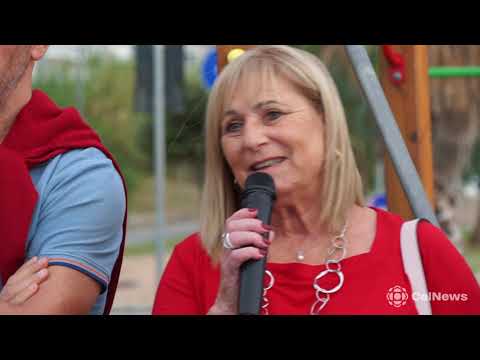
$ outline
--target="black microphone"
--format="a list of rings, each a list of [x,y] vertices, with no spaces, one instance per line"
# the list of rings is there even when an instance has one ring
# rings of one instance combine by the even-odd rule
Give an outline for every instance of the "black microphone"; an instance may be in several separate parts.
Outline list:
[[[266,263],[266,257],[259,260],[250,260],[241,265],[240,272],[239,303],[239,315],[258,315],[260,311],[261,302],[263,294],[263,282]],[[245,189],[241,195],[241,207],[257,209],[257,218],[263,222],[263,224],[270,225],[271,221],[272,206],[276,198],[275,185],[272,177],[268,174],[260,172],[255,172],[246,178]]]

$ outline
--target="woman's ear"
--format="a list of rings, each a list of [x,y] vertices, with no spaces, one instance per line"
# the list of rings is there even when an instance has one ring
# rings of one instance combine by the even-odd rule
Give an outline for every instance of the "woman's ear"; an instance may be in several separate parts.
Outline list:
[[[31,56],[33,61],[37,61],[43,58],[48,49],[49,45],[32,45],[31,50]]]

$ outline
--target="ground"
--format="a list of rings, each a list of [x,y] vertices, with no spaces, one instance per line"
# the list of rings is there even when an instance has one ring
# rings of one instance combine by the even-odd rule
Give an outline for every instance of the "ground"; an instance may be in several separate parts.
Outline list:
[[[156,289],[158,284],[156,273],[156,260],[154,255],[140,255],[138,256],[128,256],[124,258],[119,284],[112,309],[112,314],[150,314],[152,307]]]

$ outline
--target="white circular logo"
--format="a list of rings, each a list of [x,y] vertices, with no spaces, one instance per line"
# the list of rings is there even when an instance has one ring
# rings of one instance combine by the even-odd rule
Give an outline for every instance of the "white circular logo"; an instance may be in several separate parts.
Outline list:
[[[397,308],[402,306],[406,304],[408,298],[408,294],[405,288],[401,287],[397,285],[389,289],[386,296],[389,303],[391,305]]]

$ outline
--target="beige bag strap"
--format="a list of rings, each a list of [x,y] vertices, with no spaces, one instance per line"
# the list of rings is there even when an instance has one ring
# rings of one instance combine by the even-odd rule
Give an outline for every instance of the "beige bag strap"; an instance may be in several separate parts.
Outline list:
[[[401,250],[405,273],[407,274],[412,288],[412,293],[416,294],[413,299],[419,315],[431,315],[431,305],[428,299],[428,290],[424,273],[417,237],[417,227],[420,219],[416,219],[404,223],[401,228]]]

